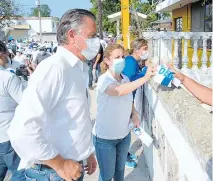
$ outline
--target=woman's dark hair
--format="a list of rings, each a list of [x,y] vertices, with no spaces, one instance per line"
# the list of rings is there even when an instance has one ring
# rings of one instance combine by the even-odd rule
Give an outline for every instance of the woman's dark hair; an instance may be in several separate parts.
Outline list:
[[[8,51],[5,43],[1,41],[0,42],[0,53],[6,53]]]

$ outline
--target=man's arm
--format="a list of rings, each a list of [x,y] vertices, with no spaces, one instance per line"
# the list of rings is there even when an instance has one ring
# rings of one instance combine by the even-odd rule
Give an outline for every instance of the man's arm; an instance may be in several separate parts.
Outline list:
[[[212,93],[213,93],[212,89],[211,89],[200,84],[183,74],[177,71],[170,65],[168,65],[171,70],[175,73],[175,77],[181,81],[182,83],[187,89],[189,91],[202,102],[211,106],[212,106]]]
[[[40,75],[45,77],[42,80],[38,77],[41,72],[36,72],[38,76],[36,77],[32,77],[33,85],[30,81],[28,87],[25,91],[21,103],[16,110],[14,117],[9,128],[8,132],[12,145],[19,156],[30,164],[42,160],[48,160],[53,158],[57,156],[58,154],[57,150],[45,139],[43,132],[44,125],[49,124],[47,117],[49,112],[57,103],[59,99],[61,92],[61,86],[59,68],[55,66],[51,68],[43,74]]]
[[[101,54],[98,54],[96,58],[96,60],[93,66],[93,69],[96,69],[96,67],[101,57]]]
[[[180,80],[187,89],[188,90],[196,97],[202,102],[211,106],[212,106],[212,96],[213,92],[212,89],[211,89],[200,84],[188,77],[182,74],[183,75],[178,75],[180,76]]]
[[[11,97],[15,100],[17,104],[19,104],[21,100],[23,93],[26,87],[21,81],[19,77],[15,75],[11,75],[10,79],[9,80],[6,88]]]
[[[43,128],[47,125],[51,124],[51,120],[48,119],[48,115],[51,111],[57,104],[63,92],[64,86],[63,77],[63,73],[61,69],[55,65],[51,67],[45,67],[45,69],[39,69],[32,75],[31,80],[28,87],[25,91],[22,101],[20,105],[17,109],[14,117],[9,128],[8,133],[12,145],[15,150],[20,157],[22,159],[30,166],[35,163],[41,163],[49,166],[55,170],[58,174],[62,178],[66,180],[77,180],[81,175],[82,168],[80,164],[72,160],[65,159],[60,156],[57,150],[51,143],[47,141],[43,131],[47,131]]]

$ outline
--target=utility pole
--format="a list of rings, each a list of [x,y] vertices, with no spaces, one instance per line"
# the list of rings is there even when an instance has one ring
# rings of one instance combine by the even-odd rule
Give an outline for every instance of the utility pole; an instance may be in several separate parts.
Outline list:
[[[102,22],[102,0],[98,0],[98,17],[99,31],[99,35],[100,39],[103,39],[103,35]]]
[[[135,8],[135,0],[132,4],[132,6],[135,18],[136,22],[139,35],[139,38],[143,37],[142,36],[142,31],[141,30],[140,23],[139,19],[138,14]]]
[[[122,29],[122,33],[123,45],[125,49],[129,49],[130,47],[130,34],[129,30],[130,22],[130,7],[129,3],[130,4],[129,0],[121,0],[121,15]]]
[[[42,44],[42,29],[41,16],[41,11],[40,4],[40,0],[36,0],[36,5],[38,9],[39,25],[40,37],[40,41]]]

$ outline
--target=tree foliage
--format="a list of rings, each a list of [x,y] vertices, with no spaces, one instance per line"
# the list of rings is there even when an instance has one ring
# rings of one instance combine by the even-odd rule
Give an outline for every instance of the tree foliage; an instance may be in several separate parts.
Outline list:
[[[41,17],[50,17],[51,15],[51,10],[47,4],[41,4],[40,7]],[[31,8],[29,16],[33,16],[38,17],[39,15],[39,8],[37,7],[33,8]]]
[[[140,0],[130,0],[130,9],[131,11],[135,11],[140,13],[148,15],[147,19],[140,23],[140,27],[143,31],[144,30],[147,28],[151,27],[151,23],[155,21],[160,19],[164,19],[170,17],[170,13],[157,13],[155,12],[156,6],[159,1],[160,0],[148,0],[144,2],[143,2]],[[116,23],[111,23],[107,17],[108,15],[121,11],[121,1],[119,0],[103,0],[102,3],[103,27],[103,31],[104,31],[115,34],[116,30]],[[92,9],[91,10],[96,16],[98,12],[97,0],[90,0],[93,5]],[[136,21],[135,20],[131,22],[131,24],[135,32],[132,32],[137,34],[138,32],[137,28],[138,29]]]
[[[0,0],[0,28],[2,28],[6,26],[10,26],[12,22],[11,23],[10,19],[13,19],[19,16],[20,16],[19,8],[18,5],[14,4],[14,2],[13,1],[5,0]]]
[[[106,0],[102,1],[102,15],[103,21],[102,19],[103,27],[103,31],[110,33],[116,34],[116,23],[114,22],[110,22],[107,16],[117,12],[121,10],[120,0]],[[94,6],[90,9],[98,18],[98,7],[97,0],[90,0],[93,5]]]
[[[147,15],[147,19],[143,21],[142,20],[141,26],[142,30],[144,30],[151,27],[152,23],[153,22],[157,20],[164,19],[171,17],[170,13],[164,13],[158,12],[158,13],[154,10],[156,10],[156,5],[160,2],[157,0],[148,0],[147,2],[143,2],[143,3],[139,0],[132,0],[131,3],[131,4],[135,4],[135,9],[136,11],[141,13]]]

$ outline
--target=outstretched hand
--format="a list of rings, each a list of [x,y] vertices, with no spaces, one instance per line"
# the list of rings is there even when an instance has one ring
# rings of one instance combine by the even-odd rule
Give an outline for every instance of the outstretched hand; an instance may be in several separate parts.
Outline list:
[[[179,79],[182,83],[183,82],[185,75],[180,72],[179,72],[176,70],[174,68],[171,64],[167,64],[168,68],[173,72],[176,74],[174,74],[175,78]]]

